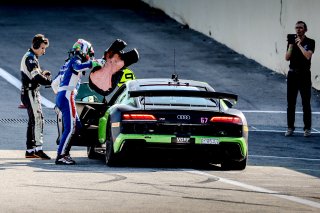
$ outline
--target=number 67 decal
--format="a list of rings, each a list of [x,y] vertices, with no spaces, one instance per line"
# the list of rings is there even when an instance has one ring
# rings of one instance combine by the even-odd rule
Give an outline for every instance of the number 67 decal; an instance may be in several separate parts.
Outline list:
[[[206,117],[201,117],[200,119],[201,123],[207,123],[208,122],[208,118]]]

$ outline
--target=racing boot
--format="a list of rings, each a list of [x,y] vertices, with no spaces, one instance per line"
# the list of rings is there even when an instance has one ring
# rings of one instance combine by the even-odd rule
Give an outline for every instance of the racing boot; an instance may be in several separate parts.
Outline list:
[[[55,162],[56,165],[73,165],[77,163],[69,156],[71,155],[58,155]]]
[[[51,159],[47,154],[43,152],[42,148],[38,147],[35,149],[34,155],[38,158],[41,158],[43,160],[49,160]]]
[[[25,158],[37,158],[39,157],[35,156],[35,152],[33,151],[26,151],[25,156]]]

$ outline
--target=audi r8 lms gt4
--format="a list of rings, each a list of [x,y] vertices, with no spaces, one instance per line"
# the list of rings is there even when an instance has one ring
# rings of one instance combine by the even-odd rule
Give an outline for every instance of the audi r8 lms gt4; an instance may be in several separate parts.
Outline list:
[[[220,164],[223,169],[242,170],[246,168],[248,156],[248,130],[246,118],[241,111],[232,107],[237,100],[237,95],[233,94],[217,92],[207,83],[190,80],[184,80],[174,77],[170,79],[153,78],[149,79],[137,79],[126,82],[108,99],[92,91],[86,82],[82,84],[76,99],[77,109],[84,127],[79,136],[75,136],[73,145],[88,146],[88,158],[96,158],[99,153],[104,155],[106,165],[113,166],[125,163],[128,158],[133,158],[141,152],[158,151],[163,153],[170,152],[176,153],[185,152],[190,159],[205,164]]]

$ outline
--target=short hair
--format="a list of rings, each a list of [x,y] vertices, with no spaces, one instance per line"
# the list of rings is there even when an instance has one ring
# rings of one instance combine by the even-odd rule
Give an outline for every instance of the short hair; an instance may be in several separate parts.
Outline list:
[[[48,38],[44,38],[46,37],[42,34],[37,34],[33,37],[32,44],[35,49],[38,49],[40,47],[41,43],[44,43],[48,48],[49,44],[49,40]]]
[[[297,21],[296,25],[297,24],[303,24],[306,31],[307,31],[307,26],[305,22],[303,21]]]

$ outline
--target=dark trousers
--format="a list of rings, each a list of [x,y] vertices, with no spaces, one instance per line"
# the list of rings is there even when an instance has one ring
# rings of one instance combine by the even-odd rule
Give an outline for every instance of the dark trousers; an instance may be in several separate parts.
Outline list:
[[[294,125],[295,121],[295,117],[296,103],[298,92],[300,93],[301,98],[302,102],[303,112],[304,130],[307,129],[311,129],[311,118],[312,120],[311,113],[311,89],[312,85],[311,80],[311,72],[308,70],[299,70],[299,72],[292,70],[291,69],[288,73],[287,80],[287,122],[288,128],[296,129]]]
[[[41,104],[40,93],[38,89],[32,90],[26,90],[22,89],[21,92],[21,99],[22,103],[26,106],[29,119],[28,121],[27,134],[26,133],[27,138],[26,143],[27,149],[32,149],[38,146],[42,146],[43,144],[43,126],[44,120],[42,112],[42,108]]]

